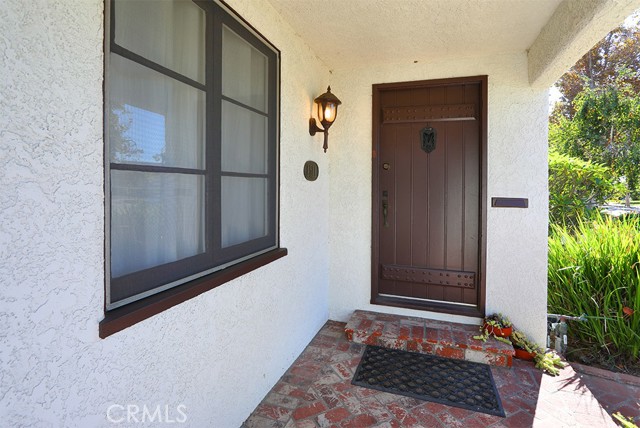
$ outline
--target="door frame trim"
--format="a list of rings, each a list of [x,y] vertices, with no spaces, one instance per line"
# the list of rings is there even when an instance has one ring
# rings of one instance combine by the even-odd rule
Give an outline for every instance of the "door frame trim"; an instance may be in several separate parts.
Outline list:
[[[428,80],[378,84],[372,84],[373,97],[372,102],[372,220],[371,298],[370,303],[380,305],[469,316],[481,317],[485,316],[486,288],[486,241],[487,219],[487,148],[488,96],[488,75],[483,75],[475,76]],[[480,224],[478,277],[478,285],[479,291],[477,308],[441,302],[429,302],[417,299],[383,296],[379,294],[378,285],[379,268],[378,264],[379,256],[379,229],[380,215],[378,207],[380,206],[379,178],[379,159],[377,155],[380,151],[380,139],[381,119],[380,98],[382,92],[400,89],[434,87],[465,84],[469,83],[479,83],[481,96],[480,111],[480,142],[481,146],[480,175]]]

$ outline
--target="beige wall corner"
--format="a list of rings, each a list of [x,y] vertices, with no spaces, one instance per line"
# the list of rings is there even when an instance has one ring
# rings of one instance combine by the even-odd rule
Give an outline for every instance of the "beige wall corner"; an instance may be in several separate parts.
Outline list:
[[[610,31],[621,23],[635,10],[640,8],[640,0],[565,0],[558,7],[549,21],[542,30],[528,51],[528,62],[529,80],[532,86],[541,87],[549,87],[584,54]]]

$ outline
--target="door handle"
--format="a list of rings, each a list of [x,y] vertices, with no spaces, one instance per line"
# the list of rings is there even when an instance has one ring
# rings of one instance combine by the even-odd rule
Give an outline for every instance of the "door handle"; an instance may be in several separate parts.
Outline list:
[[[383,226],[385,227],[389,227],[388,220],[388,191],[383,191],[382,196],[382,201],[383,221]]]

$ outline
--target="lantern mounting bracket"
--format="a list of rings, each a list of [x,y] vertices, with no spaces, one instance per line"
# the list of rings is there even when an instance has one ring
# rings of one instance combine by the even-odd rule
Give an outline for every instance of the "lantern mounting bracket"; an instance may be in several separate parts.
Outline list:
[[[313,136],[318,132],[325,132],[325,130],[324,130],[318,126],[316,121],[314,118],[310,118],[309,121],[309,132],[311,136]]]

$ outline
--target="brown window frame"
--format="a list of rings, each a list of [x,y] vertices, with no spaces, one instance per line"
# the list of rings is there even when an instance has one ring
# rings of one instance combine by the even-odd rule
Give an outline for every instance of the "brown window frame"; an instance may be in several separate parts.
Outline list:
[[[105,318],[100,322],[99,335],[103,338],[120,330],[282,257],[287,254],[287,250],[279,247],[279,143],[280,51],[225,4],[212,0],[194,2],[206,12],[206,84],[198,83],[122,47],[115,42],[115,14],[116,0],[105,0],[105,209]],[[113,53],[171,78],[206,92],[206,149],[205,170],[198,170],[150,165],[123,164],[110,161],[108,146],[108,60]],[[205,232],[206,252],[189,258],[143,270],[115,278],[111,278],[110,261],[110,170],[120,170],[201,175],[205,176]],[[227,101],[253,111],[257,110],[222,95],[222,37],[224,25],[266,56],[268,60],[268,113],[257,112],[268,118],[268,165],[266,174],[234,173],[221,171],[221,135],[222,101]],[[221,180],[223,176],[256,177],[267,179],[268,187],[267,195],[268,235],[225,248],[221,244]],[[118,294],[121,289],[141,290],[132,295]],[[114,300],[113,296],[125,296]]]

